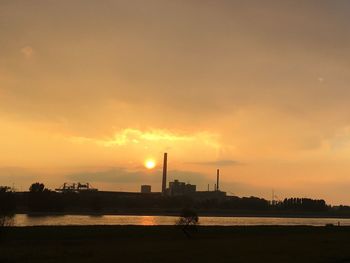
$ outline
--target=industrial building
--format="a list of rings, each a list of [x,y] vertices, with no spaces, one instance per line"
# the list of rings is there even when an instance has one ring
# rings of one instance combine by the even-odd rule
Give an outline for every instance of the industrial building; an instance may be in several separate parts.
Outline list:
[[[166,195],[167,189],[166,191],[167,175],[167,153],[164,153],[163,164],[163,168],[162,185],[162,194],[165,195]]]
[[[77,182],[79,183],[65,183],[60,187],[56,189],[54,189],[58,192],[66,193],[71,192],[79,193],[82,192],[96,192],[99,190],[97,189],[92,187],[91,184],[87,183],[82,184],[84,183]]]
[[[213,199],[222,200],[226,198],[226,192],[220,191],[220,171],[221,170],[217,169],[216,178],[216,183],[214,187],[214,191],[209,191],[209,186],[207,191],[197,191],[196,186],[188,183],[182,182],[176,179],[172,182],[169,182],[169,188],[166,188],[167,180],[167,163],[168,157],[167,153],[164,153],[163,165],[162,188],[162,195],[171,196],[178,196],[185,195],[190,197],[196,200],[206,200]]]
[[[187,195],[192,194],[196,192],[196,185],[188,184],[184,183],[186,182],[181,182],[177,180],[172,181],[174,182],[169,182],[169,187],[167,190],[167,194],[170,196],[183,195]]]
[[[141,193],[151,193],[151,185],[141,185]]]
[[[133,198],[139,197],[152,194],[153,196],[166,196],[170,197],[179,196],[187,196],[192,198],[195,200],[204,200],[217,199],[224,200],[226,197],[226,192],[220,191],[220,172],[217,168],[216,175],[216,183],[212,191],[209,190],[209,184],[207,191],[197,191],[197,186],[193,184],[182,182],[176,179],[168,183],[168,187],[167,189],[168,163],[168,154],[164,152],[163,162],[163,166],[161,188],[161,192],[156,193],[154,192],[152,193],[152,189],[151,185],[141,185],[140,192],[138,193],[124,192],[120,192],[98,191],[98,189],[94,188],[88,183],[65,183],[60,187],[54,190],[61,193],[79,193],[98,192],[100,196],[112,195]]]

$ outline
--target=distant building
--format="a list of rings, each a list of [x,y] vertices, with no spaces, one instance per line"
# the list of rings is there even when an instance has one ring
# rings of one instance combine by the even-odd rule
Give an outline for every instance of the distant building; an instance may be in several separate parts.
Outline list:
[[[151,185],[141,185],[141,193],[151,193]]]
[[[68,183],[64,183],[60,188],[54,189],[58,192],[66,193],[70,192],[74,192],[78,193],[83,192],[96,192],[99,190],[97,189],[92,187],[91,184],[87,183],[74,183],[72,184]]]
[[[168,192],[170,196],[183,195],[187,195],[192,194],[196,192],[196,185],[186,184],[185,182],[181,182],[177,180],[172,181],[174,182],[169,182],[169,185]]]

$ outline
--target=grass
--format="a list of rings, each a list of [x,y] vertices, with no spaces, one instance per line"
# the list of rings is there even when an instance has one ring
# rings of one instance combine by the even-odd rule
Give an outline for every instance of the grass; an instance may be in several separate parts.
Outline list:
[[[201,227],[192,239],[187,239],[181,231],[173,226],[60,226],[58,227],[17,227],[9,228],[3,233],[0,245],[0,262],[138,262],[170,262],[264,262],[350,262],[350,227],[297,227],[275,226],[223,227]]]

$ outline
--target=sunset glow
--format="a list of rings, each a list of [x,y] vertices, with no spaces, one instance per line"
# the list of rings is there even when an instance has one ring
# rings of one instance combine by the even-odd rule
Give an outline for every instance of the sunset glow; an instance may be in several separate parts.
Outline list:
[[[140,184],[152,185],[152,192],[160,191],[162,185],[153,178],[161,178],[162,153],[169,153],[169,180],[178,179],[195,184],[200,192],[213,187],[216,168],[222,172],[220,186],[226,191],[241,196],[257,196],[271,199],[272,188],[280,198],[296,196],[325,199],[332,204],[350,204],[350,116],[349,112],[350,90],[350,53],[348,49],[350,38],[350,1],[287,1],[217,1],[118,1],[77,0],[73,1],[0,1],[0,184],[26,190],[32,182],[44,182],[51,190],[72,179],[90,183],[100,189],[107,190],[140,191]],[[151,177],[147,167],[160,175]]]

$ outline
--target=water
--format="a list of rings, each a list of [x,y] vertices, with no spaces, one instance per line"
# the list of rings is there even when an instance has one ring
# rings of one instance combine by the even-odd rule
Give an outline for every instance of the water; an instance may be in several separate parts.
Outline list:
[[[81,215],[60,215],[38,216],[29,216],[25,214],[17,214],[14,218],[14,226],[35,226],[70,225],[142,225],[146,226],[159,225],[174,225],[178,217],[172,216],[140,216],[118,215],[105,215],[101,216]],[[324,226],[327,224],[332,224],[337,225],[338,221],[342,226],[350,226],[350,219],[324,218],[283,218],[265,217],[267,218],[259,217],[210,217],[204,216],[199,218],[200,225],[209,226],[241,226],[264,225],[299,225]]]

